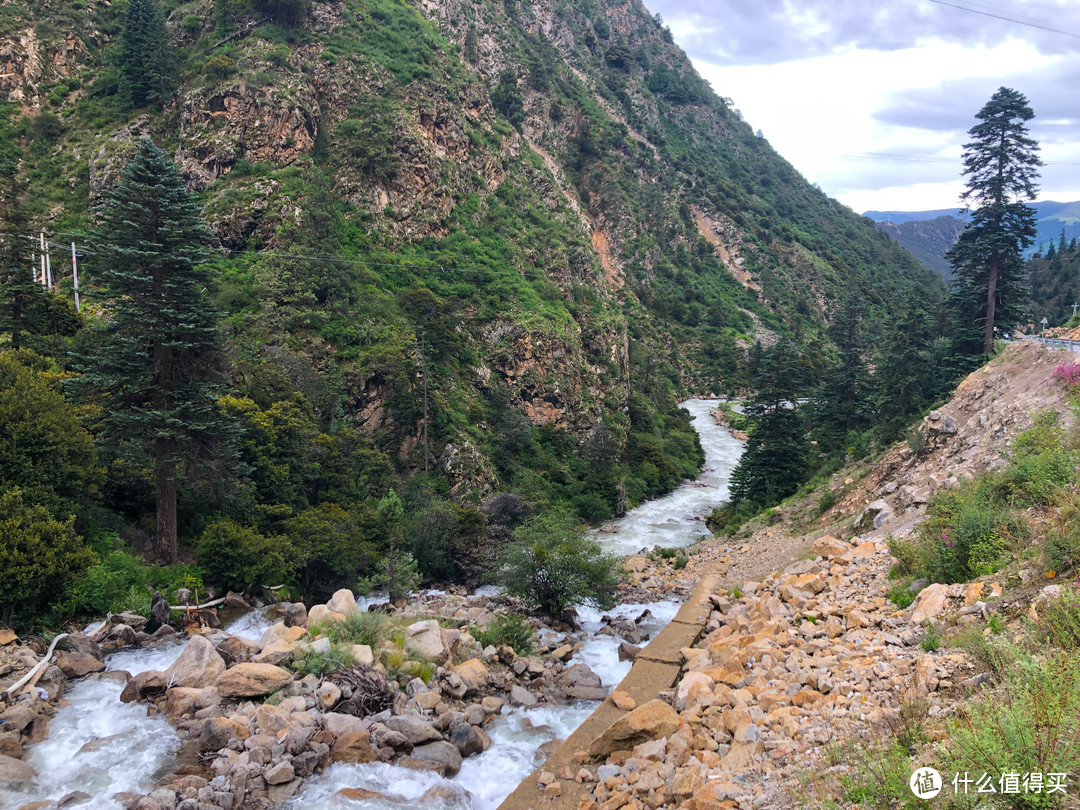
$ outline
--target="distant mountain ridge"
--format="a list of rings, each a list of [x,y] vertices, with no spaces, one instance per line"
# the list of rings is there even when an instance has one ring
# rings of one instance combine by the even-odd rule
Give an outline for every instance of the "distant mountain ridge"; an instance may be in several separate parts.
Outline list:
[[[926,266],[949,278],[952,272],[944,255],[955,241],[969,217],[968,212],[957,207],[953,208],[919,211],[867,211],[862,214],[877,223],[878,227],[914,255]],[[1026,253],[1029,257],[1038,252],[1045,252],[1050,242],[1058,243],[1063,230],[1067,241],[1080,236],[1080,202],[1039,201],[1031,204],[1037,215],[1037,232],[1034,244]]]

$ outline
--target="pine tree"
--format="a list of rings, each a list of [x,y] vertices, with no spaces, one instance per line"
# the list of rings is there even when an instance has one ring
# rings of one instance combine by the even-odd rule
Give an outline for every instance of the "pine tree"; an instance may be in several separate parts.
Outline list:
[[[120,97],[128,105],[133,107],[160,106],[171,96],[174,84],[173,69],[174,61],[164,22],[153,0],[129,0],[125,20],[118,60]]]
[[[105,414],[104,427],[107,438],[137,445],[147,452],[154,465],[157,515],[156,553],[164,563],[177,561],[177,486],[182,467],[214,448],[225,424],[215,400],[215,384],[220,378],[221,357],[215,311],[207,293],[210,278],[204,246],[213,236],[201,219],[200,209],[184,185],[176,166],[146,137],[124,170],[120,182],[100,211],[97,279],[111,316],[101,327],[100,344],[87,359],[85,376],[78,382],[94,391]]]
[[[1002,86],[975,117],[980,121],[968,131],[974,140],[965,145],[963,174],[967,177],[967,187],[960,199],[974,202],[977,206],[969,224],[947,256],[960,283],[972,293],[979,292],[976,309],[965,308],[958,313],[961,320],[981,324],[982,336],[981,354],[989,354],[993,351],[994,329],[998,323],[1012,325],[1021,320],[1026,296],[1023,286],[1024,261],[1022,253],[1033,241],[1035,234],[1035,211],[1021,200],[1033,200],[1037,190],[1038,168],[1042,163],[1038,156],[1038,143],[1028,136],[1026,123],[1034,117],[1025,95]],[[961,303],[969,304],[974,296],[962,296]]]
[[[837,449],[850,432],[865,427],[869,416],[869,373],[865,359],[866,347],[862,332],[862,321],[865,304],[859,292],[852,287],[832,316],[827,333],[837,349],[836,361],[825,372],[813,405],[815,432],[823,449],[829,451]]]
[[[931,382],[932,343],[929,317],[924,308],[924,301],[914,287],[908,287],[890,306],[888,318],[876,350],[876,369],[873,380],[877,410],[886,438],[891,438],[897,425],[904,423],[907,417],[925,405]]]
[[[20,156],[13,142],[5,138],[4,146],[0,152],[0,330],[9,333],[11,347],[17,349],[23,345],[23,336],[29,329],[29,315],[38,299],[44,295],[39,284],[35,281],[32,263],[32,245],[28,220],[23,202],[26,186],[20,172]]]

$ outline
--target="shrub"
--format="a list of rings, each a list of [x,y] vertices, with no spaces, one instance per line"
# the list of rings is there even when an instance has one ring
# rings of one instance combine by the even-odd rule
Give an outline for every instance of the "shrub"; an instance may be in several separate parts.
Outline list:
[[[312,635],[325,634],[334,644],[362,644],[375,648],[382,641],[388,637],[395,624],[390,617],[383,613],[362,612],[350,615],[343,621],[334,622],[312,628]]]
[[[228,590],[241,591],[255,584],[279,584],[288,572],[286,558],[288,554],[286,541],[280,537],[267,537],[250,528],[228,520],[221,520],[210,525],[204,532],[198,543],[195,554],[196,560],[205,571],[207,578],[213,583]]]
[[[520,656],[526,656],[531,654],[534,648],[534,632],[525,617],[517,613],[505,615],[497,615],[483,628],[478,627],[471,630],[473,637],[480,643],[481,647],[493,646],[497,648],[504,645],[511,647]]]
[[[606,608],[613,606],[615,587],[621,566],[617,558],[604,552],[598,542],[586,536],[582,527],[568,512],[556,510],[531,519],[513,532],[510,543],[501,551],[495,573],[510,593],[520,597],[533,607],[550,615],[557,614],[569,605],[580,602]]]
[[[1035,608],[1039,617],[1038,628],[1047,641],[1066,650],[1080,650],[1080,592],[1070,588],[1063,588],[1059,596],[1051,599]]]
[[[926,629],[926,632],[921,641],[921,647],[926,652],[934,652],[941,648],[941,634],[939,628],[933,624],[929,624]]]
[[[341,647],[332,646],[329,652],[325,653],[311,652],[295,661],[293,668],[303,676],[312,674],[322,677],[338,670],[347,668],[356,665],[351,652]]]
[[[54,519],[43,506],[25,504],[20,489],[0,494],[0,621],[10,627],[15,620],[24,623],[38,615],[74,584],[77,579],[93,562],[93,554],[83,543],[74,530],[74,517],[62,522]]]
[[[887,598],[899,608],[904,609],[911,605],[914,601],[916,595],[912,590],[909,582],[902,582],[892,586],[887,593]]]
[[[83,616],[103,616],[110,612],[115,613],[123,612],[126,604],[139,602],[136,592],[140,590],[148,594],[145,588],[150,569],[140,558],[120,550],[113,550],[105,555],[87,570],[84,577],[73,586],[66,608],[73,614]]]

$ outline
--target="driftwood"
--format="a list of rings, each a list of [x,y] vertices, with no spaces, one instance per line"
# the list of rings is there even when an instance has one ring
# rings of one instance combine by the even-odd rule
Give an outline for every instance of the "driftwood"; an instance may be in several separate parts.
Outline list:
[[[60,640],[67,637],[68,633],[62,633],[55,637],[49,647],[44,657],[20,679],[14,684],[7,689],[0,693],[0,699],[6,699],[15,694],[25,685],[32,680],[36,683],[35,675],[44,671],[50,660],[57,644]]]
[[[169,611],[194,611],[201,610],[219,605],[225,603],[225,597],[223,597],[198,605],[169,606]]]

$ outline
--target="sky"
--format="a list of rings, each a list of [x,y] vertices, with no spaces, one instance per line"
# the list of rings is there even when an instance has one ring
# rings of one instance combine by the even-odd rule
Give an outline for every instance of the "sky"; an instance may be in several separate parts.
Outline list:
[[[719,95],[730,99],[747,121],[809,180],[855,210],[922,210],[958,207],[963,186],[961,156],[976,114],[999,86],[1011,87],[1026,95],[1037,118],[1029,123],[1031,135],[1039,141],[1044,162],[1039,200],[1080,201],[1080,1],[1074,0],[864,0],[644,0],[651,12],[660,14],[697,69]]]

